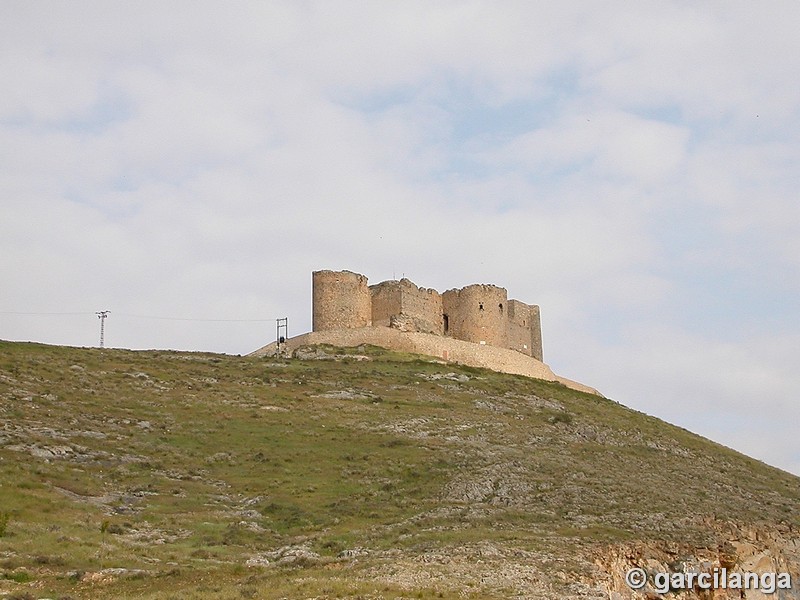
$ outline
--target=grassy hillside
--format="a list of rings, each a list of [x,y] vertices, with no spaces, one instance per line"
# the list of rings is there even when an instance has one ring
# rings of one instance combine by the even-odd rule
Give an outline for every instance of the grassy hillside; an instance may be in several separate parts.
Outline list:
[[[319,598],[504,598],[535,589],[590,597],[593,549],[640,540],[708,546],[717,542],[708,521],[800,525],[800,486],[797,478],[610,400],[527,378],[443,364],[373,348],[349,349],[353,357],[332,357],[333,348],[309,353],[305,360],[254,359],[211,354],[83,349],[0,342],[0,593],[12,598],[145,598],[160,599]]]

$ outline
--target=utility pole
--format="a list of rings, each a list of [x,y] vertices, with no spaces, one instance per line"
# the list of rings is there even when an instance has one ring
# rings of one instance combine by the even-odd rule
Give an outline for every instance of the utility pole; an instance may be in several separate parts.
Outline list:
[[[100,311],[96,312],[96,314],[100,320],[100,349],[104,348],[104,324],[105,320],[110,313],[107,309],[106,311]]]
[[[288,317],[276,319],[277,330],[276,335],[276,356],[281,356],[283,353],[285,344],[288,337]],[[280,335],[282,331],[284,335]]]

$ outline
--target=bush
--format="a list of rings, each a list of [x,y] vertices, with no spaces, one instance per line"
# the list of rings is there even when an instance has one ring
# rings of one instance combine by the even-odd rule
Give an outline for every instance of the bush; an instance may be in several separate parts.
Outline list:
[[[8,524],[9,524],[11,516],[9,512],[4,511],[0,511],[0,537],[5,537],[7,533]]]
[[[3,578],[18,583],[26,583],[32,580],[31,576],[28,572],[24,571],[16,571],[12,572],[8,572],[4,573]]]
[[[554,412],[547,420],[548,422],[555,425],[561,423],[568,425],[572,424],[573,418],[571,414],[564,412]]]

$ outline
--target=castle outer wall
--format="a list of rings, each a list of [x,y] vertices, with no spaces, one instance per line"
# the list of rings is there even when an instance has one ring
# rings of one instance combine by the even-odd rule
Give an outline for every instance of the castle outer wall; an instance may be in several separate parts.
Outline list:
[[[602,396],[598,390],[575,381],[554,374],[549,366],[533,358],[512,350],[477,344],[451,338],[418,332],[404,332],[388,327],[366,327],[357,329],[351,328],[307,333],[288,339],[280,351],[290,355],[300,347],[327,344],[340,347],[355,347],[363,344],[367,344],[404,352],[426,355],[445,362],[450,362],[489,369],[500,372],[520,375],[559,383],[574,390]],[[278,350],[275,341],[249,355],[255,357],[274,356]]]
[[[312,273],[312,332],[291,338],[280,345],[273,343],[253,352],[251,357],[290,353],[305,345],[328,344],[336,346],[352,346],[370,344],[394,350],[428,355],[447,362],[453,362],[557,382],[577,390],[600,395],[595,389],[556,375],[542,360],[542,339],[539,307],[508,298],[506,289],[493,285],[477,284],[439,294],[436,290],[418,287],[407,279],[393,280],[369,286],[366,276],[348,271],[325,271]]]
[[[407,279],[392,280],[369,286],[366,276],[348,271],[331,271],[325,270],[312,273],[312,332],[369,327],[386,327],[405,332],[417,332],[452,338],[481,345],[511,349],[541,361],[543,359],[539,307],[508,298],[506,289],[494,285],[476,284],[438,294],[436,290],[418,287]]]

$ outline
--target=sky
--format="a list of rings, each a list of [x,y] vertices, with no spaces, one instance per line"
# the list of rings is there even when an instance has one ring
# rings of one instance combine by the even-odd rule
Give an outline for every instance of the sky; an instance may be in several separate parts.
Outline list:
[[[796,356],[800,350],[800,84],[800,2],[443,1],[51,2],[3,0],[0,12],[0,339],[83,346],[99,345],[99,311],[108,309],[104,340],[108,347],[183,349],[245,354],[275,339],[275,317],[287,317],[291,336],[311,329],[311,271],[345,269],[365,274],[372,283],[403,277],[440,291],[479,282],[506,286],[510,297],[541,306],[545,361],[559,374],[595,387],[613,400],[681,426],[793,473],[800,474],[800,374]]]

